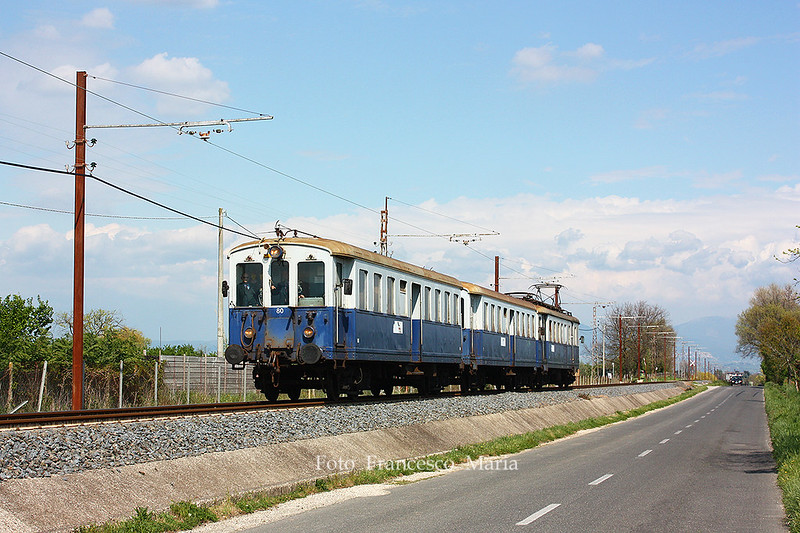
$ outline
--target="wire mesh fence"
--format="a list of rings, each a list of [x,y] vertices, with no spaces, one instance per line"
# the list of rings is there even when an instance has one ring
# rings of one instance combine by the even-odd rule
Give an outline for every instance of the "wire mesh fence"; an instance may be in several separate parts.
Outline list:
[[[85,409],[184,403],[206,403],[263,398],[254,386],[250,370],[233,370],[222,357],[162,356],[156,361],[125,365],[121,363],[119,368],[84,368],[84,405]],[[0,370],[0,412],[58,411],[71,409],[72,387],[72,368],[41,363],[21,366],[10,363]]]

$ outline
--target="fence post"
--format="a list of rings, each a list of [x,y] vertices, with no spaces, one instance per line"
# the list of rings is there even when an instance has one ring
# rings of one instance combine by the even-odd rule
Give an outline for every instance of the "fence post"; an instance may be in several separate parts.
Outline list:
[[[217,376],[217,389],[216,402],[219,403],[221,402],[221,377],[222,359],[218,357],[216,358]]]
[[[13,362],[9,361],[9,375],[8,394],[7,401],[8,409],[10,409],[12,404],[12,399],[13,377]]]
[[[242,378],[243,376],[242,383],[242,401],[245,402],[246,400],[246,372],[244,368],[242,371]]]
[[[191,368],[191,362],[190,360],[186,367],[186,394],[187,398],[186,402],[187,404],[191,403],[190,399],[191,381],[191,376],[190,372]],[[186,356],[184,356],[185,365],[187,360]]]
[[[39,393],[38,402],[37,412],[41,412],[41,408],[43,399],[43,394],[44,390],[47,371],[48,362],[49,361],[45,360],[43,366],[43,370],[40,387]]]
[[[122,393],[123,371],[123,361],[121,358],[120,362],[119,379],[119,408],[122,408],[122,405],[123,401],[122,397],[123,391]]]
[[[154,386],[154,402],[156,406],[159,405],[158,400],[158,389],[159,367],[159,361],[157,358],[155,362]]]

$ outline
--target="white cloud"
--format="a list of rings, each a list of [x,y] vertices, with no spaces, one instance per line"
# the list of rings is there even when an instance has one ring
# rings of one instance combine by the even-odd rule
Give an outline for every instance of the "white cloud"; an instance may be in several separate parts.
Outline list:
[[[82,25],[90,28],[103,29],[113,29],[114,25],[114,16],[108,8],[96,8],[88,13],[82,18],[81,23]]]
[[[743,38],[738,38],[722,41],[718,41],[710,44],[706,43],[699,44],[690,52],[689,56],[698,59],[705,59],[715,57],[719,57],[753,46],[762,40],[756,37],[745,37]]]
[[[629,70],[635,68],[640,68],[652,62],[652,59],[636,60],[623,60],[607,58],[603,46],[595,43],[587,43],[572,51],[559,52],[558,47],[550,43],[539,47],[528,47],[518,50],[512,59],[511,74],[523,84],[551,84],[575,82],[580,83],[588,83],[594,81],[601,72],[613,70]]]
[[[169,58],[166,51],[144,61],[132,69],[132,77],[153,88],[186,96],[197,99],[218,103],[225,101],[230,96],[227,82],[215,79],[212,71],[203,65],[198,58],[190,57],[177,57]],[[205,105],[169,96],[160,96],[158,106],[160,112],[168,113],[187,112],[197,113],[204,109]]]
[[[698,93],[691,95],[694,98],[705,100],[718,101],[738,101],[745,100],[749,98],[747,94],[730,91],[714,91],[707,93]]]
[[[39,26],[34,30],[34,34],[37,38],[45,40],[54,41],[60,39],[61,37],[60,33],[56,27],[50,24],[46,25]]]
[[[571,54],[578,58],[582,60],[590,60],[597,59],[603,56],[605,52],[602,46],[594,43],[587,43],[579,48]]]
[[[655,127],[655,124],[666,120],[669,116],[669,110],[661,108],[654,109],[651,109],[641,112],[637,120],[634,124],[634,128],[639,129],[651,129]]]
[[[592,183],[599,184],[618,183],[618,182],[667,178],[672,175],[665,166],[652,166],[639,169],[616,170],[593,175],[588,179]]]
[[[791,280],[796,271],[773,258],[796,243],[795,227],[800,199],[800,184],[738,197],[715,196],[691,201],[665,200],[644,201],[631,197],[609,196],[558,201],[527,193],[505,198],[459,198],[443,204],[432,200],[419,205],[449,218],[406,206],[390,206],[390,234],[404,232],[397,220],[408,220],[437,234],[483,232],[488,228],[500,231],[501,236],[485,237],[466,246],[441,239],[389,239],[395,257],[487,286],[493,282],[493,256],[500,255],[503,291],[525,290],[540,278],[558,278],[567,285],[565,293],[603,301],[633,301],[643,299],[666,307],[677,322],[708,315],[733,316],[745,307],[754,288],[778,280]],[[132,224],[117,221],[103,225],[86,224],[87,306],[118,308],[134,327],[165,323],[191,337],[192,328],[212,330],[215,305],[216,231],[202,224],[179,229],[145,230]],[[0,277],[26,297],[40,294],[60,311],[70,307],[72,236],[42,223],[22,227],[0,245]],[[301,218],[286,220],[284,224],[373,250],[378,227],[373,213],[359,212],[321,219]],[[187,307],[176,318],[172,310],[176,301]],[[572,309],[584,322],[590,319],[579,306]]]
[[[184,7],[204,9],[216,8],[219,4],[219,0],[130,0],[136,3],[149,4],[155,4],[161,7],[171,6],[180,7]]]

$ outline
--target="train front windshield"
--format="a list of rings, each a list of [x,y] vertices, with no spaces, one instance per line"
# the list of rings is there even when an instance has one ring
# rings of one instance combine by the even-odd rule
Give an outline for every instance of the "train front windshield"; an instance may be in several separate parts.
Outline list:
[[[270,275],[271,305],[278,306],[285,306],[289,305],[289,263],[283,260],[273,260],[270,264]]]
[[[258,263],[243,263],[237,265],[236,270],[237,285],[236,294],[236,306],[241,307],[257,307],[263,305],[263,272],[262,265]]]
[[[306,261],[298,264],[298,306],[325,306],[325,273],[324,262],[320,261]]]

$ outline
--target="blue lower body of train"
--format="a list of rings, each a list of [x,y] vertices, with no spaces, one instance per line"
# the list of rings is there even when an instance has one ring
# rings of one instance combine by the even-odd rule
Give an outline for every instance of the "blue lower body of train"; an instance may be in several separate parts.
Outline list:
[[[329,397],[357,396],[363,391],[390,394],[395,386],[413,386],[423,393],[434,393],[449,385],[460,385],[462,389],[478,390],[488,385],[510,389],[554,384],[564,387],[573,382],[578,368],[578,347],[520,336],[462,328],[458,325],[419,320],[360,310],[329,307],[269,307],[265,308],[231,308],[229,318],[230,343],[225,353],[227,361],[235,367],[252,366],[256,387],[273,401],[283,392],[296,399],[303,388],[323,389]]]

